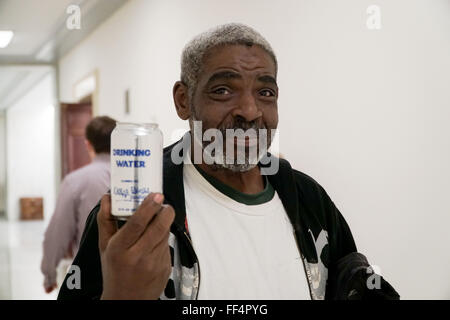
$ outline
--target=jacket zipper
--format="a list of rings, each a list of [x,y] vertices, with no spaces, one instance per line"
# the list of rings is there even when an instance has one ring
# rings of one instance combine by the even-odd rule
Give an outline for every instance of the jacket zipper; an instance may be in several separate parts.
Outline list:
[[[311,300],[315,300],[313,296],[312,287],[312,282],[310,272],[308,272],[308,270],[305,264],[305,258],[301,250],[300,249],[297,236],[295,231],[293,232],[296,244],[301,257],[302,263],[306,278],[307,278],[308,282],[308,287],[311,299]]]
[[[183,231],[184,234],[188,240],[190,245],[191,245],[192,250],[194,253],[195,259],[197,260],[198,272],[198,283],[196,295],[195,300],[198,300],[198,296],[200,287],[200,265],[199,260],[195,252],[192,242],[190,238],[187,234],[186,231]]]

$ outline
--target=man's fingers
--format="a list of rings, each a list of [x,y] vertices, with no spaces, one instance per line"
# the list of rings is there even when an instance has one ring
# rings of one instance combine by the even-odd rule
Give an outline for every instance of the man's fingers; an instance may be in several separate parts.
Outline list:
[[[143,234],[133,247],[133,250],[144,253],[151,253],[158,244],[168,236],[170,229],[170,227],[173,222],[175,217],[175,213],[173,208],[169,205],[164,205],[163,208],[151,222]]]
[[[54,287],[47,287],[46,286],[45,291],[47,294],[52,292],[54,289]]]
[[[104,194],[101,200],[100,210],[97,215],[97,220],[99,236],[99,247],[101,253],[105,250],[110,239],[117,231],[117,227],[116,220],[112,217],[111,212],[111,199],[109,194]]]
[[[144,200],[134,214],[128,219],[126,223],[118,232],[115,241],[125,248],[128,248],[134,245],[139,239],[146,229],[148,224],[161,209],[164,198],[162,194],[158,193],[150,193]]]

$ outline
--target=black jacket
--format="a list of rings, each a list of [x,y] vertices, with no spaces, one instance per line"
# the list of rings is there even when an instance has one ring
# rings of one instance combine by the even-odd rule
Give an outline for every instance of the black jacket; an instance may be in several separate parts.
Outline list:
[[[282,202],[293,227],[297,243],[302,257],[305,273],[308,281],[311,299],[329,299],[340,297],[335,291],[341,285],[331,284],[326,280],[338,278],[337,261],[357,250],[350,230],[345,220],[325,191],[315,180],[303,173],[292,169],[288,161],[279,158],[279,171],[275,174],[267,177],[278,194]],[[163,192],[165,196],[165,202],[173,206],[176,213],[169,240],[169,244],[172,257],[172,272],[167,285],[160,299],[196,299],[201,278],[198,261],[185,226],[186,217],[183,180],[183,164],[174,164],[171,159],[173,145],[164,149],[163,164]],[[58,299],[94,299],[99,298],[102,292],[102,281],[101,266],[98,245],[98,230],[96,220],[99,204],[91,212],[86,223],[79,250],[74,260],[73,264],[78,266],[81,271],[81,289],[71,289],[67,285],[71,273],[67,275],[59,293]]]

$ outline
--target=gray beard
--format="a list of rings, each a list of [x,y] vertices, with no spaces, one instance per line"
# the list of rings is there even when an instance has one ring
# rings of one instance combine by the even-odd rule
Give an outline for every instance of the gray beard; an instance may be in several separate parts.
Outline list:
[[[223,158],[220,164],[212,160],[215,159],[215,155],[210,153],[210,152],[204,148],[212,142],[207,141],[203,141],[203,130],[199,132],[199,130],[193,130],[193,125],[191,121],[191,132],[194,131],[193,133],[194,143],[197,143],[202,146],[202,152],[204,156],[210,158],[213,163],[209,166],[214,170],[229,170],[235,173],[242,172],[246,172],[254,168],[258,165],[259,160],[264,156],[264,152],[256,152],[256,158],[250,159],[251,152],[247,153],[246,151],[245,159],[244,163],[237,163],[237,158],[236,156],[232,159],[227,158],[226,149],[223,153]],[[201,121],[196,118],[194,113],[191,118],[192,121]],[[222,132],[225,137],[224,130],[217,129]],[[267,149],[269,148],[270,144],[269,142]],[[252,128],[256,130],[259,128]]]

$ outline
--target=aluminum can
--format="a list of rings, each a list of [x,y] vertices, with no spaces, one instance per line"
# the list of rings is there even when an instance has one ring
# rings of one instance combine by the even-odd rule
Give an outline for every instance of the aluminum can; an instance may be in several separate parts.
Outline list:
[[[124,123],[118,122],[111,135],[111,212],[114,217],[120,220],[125,220],[135,212],[144,199],[149,193],[156,192],[162,193],[162,182],[163,136],[156,123],[141,124],[133,123]]]

